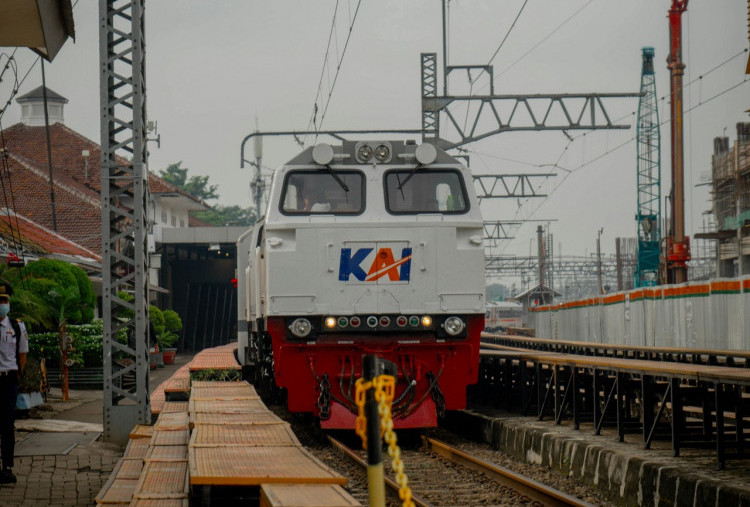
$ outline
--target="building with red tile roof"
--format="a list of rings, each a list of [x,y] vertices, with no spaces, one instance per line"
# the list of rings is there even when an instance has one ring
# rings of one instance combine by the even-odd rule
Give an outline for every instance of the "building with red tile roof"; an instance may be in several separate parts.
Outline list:
[[[23,109],[23,121],[2,130],[0,145],[4,159],[0,168],[0,206],[11,209],[48,230],[56,230],[60,235],[96,254],[101,255],[101,201],[100,146],[63,124],[63,106],[68,100],[48,88],[48,102],[57,108],[51,118],[58,121],[49,126],[55,216],[53,220],[51,191],[41,86],[18,99]],[[155,175],[149,173],[149,183],[154,209],[155,233],[162,227],[187,227],[189,222],[188,211],[209,209],[207,204]]]
[[[89,271],[99,271],[101,267],[101,256],[90,250],[77,244],[62,236],[8,209],[0,209],[0,258],[11,259],[16,257],[27,261],[34,258],[47,257],[58,258],[78,265]]]

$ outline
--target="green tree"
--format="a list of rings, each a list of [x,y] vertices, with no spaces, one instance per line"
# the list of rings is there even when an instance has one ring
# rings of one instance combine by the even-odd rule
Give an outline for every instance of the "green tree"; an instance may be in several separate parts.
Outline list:
[[[231,225],[238,226],[245,226],[249,227],[255,224],[258,218],[254,208],[242,208],[236,205],[224,207],[220,206],[204,211],[193,212],[193,216],[201,220],[216,226],[227,226]]]
[[[159,176],[165,180],[192,195],[205,201],[213,199],[218,199],[217,189],[218,185],[208,185],[209,176],[202,176],[194,175],[188,178],[188,168],[181,168],[182,161],[169,165],[166,170],[159,171]]]
[[[171,164],[165,170],[161,170],[158,176],[179,188],[184,189],[187,178],[188,168],[181,168],[182,161]]]
[[[33,304],[40,303],[44,306],[36,309],[40,312],[39,317],[47,329],[56,329],[62,321],[75,324],[84,324],[93,321],[96,298],[91,281],[81,268],[60,260],[52,259],[39,259],[26,265],[23,271],[23,279],[15,285],[20,288],[19,299],[25,297]],[[65,314],[61,316],[57,315],[61,307]]]

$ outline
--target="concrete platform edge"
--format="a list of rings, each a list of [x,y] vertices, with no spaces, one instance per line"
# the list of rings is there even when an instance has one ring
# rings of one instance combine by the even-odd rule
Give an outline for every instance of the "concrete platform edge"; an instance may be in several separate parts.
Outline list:
[[[600,442],[594,443],[583,430],[579,436],[529,423],[529,419],[510,416],[506,418],[496,418],[470,411],[449,412],[445,420],[445,427],[461,428],[463,434],[473,434],[494,448],[522,460],[555,469],[571,477],[578,476],[604,493],[616,504],[626,506],[684,506],[688,505],[725,507],[740,506],[750,506],[750,486],[744,487],[711,477],[705,473],[696,473],[685,467],[661,461],[657,455],[652,459],[645,457],[648,451],[616,449]]]

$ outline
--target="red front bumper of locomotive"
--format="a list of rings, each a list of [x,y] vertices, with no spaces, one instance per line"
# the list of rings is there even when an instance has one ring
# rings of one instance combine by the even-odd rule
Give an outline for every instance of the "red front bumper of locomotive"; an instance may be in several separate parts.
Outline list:
[[[275,380],[277,385],[287,390],[288,407],[291,412],[308,412],[320,417],[322,428],[354,428],[356,413],[354,384],[361,375],[362,355],[374,354],[395,364],[398,372],[396,389],[392,411],[396,428],[432,427],[437,425],[437,410],[458,410],[466,407],[466,387],[478,381],[480,337],[484,324],[484,315],[471,315],[467,317],[466,336],[461,338],[440,338],[434,333],[411,333],[407,332],[342,334],[343,333],[320,334],[313,340],[294,339],[289,336],[286,318],[268,318],[267,328],[272,338]]]

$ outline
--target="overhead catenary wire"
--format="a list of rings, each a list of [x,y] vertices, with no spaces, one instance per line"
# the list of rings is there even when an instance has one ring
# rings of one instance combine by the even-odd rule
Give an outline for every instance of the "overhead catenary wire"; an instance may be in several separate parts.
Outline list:
[[[309,121],[306,130],[310,130],[311,126],[317,123],[318,101],[321,94],[323,79],[327,66],[334,30],[335,30],[337,13],[338,13],[339,0],[337,0],[332,18],[326,49],[321,70],[318,84],[313,106],[313,110]],[[350,17],[350,24],[351,22],[351,15]]]
[[[578,9],[555,28],[547,35],[523,54],[508,66],[498,73],[494,74],[494,78],[499,78],[536,49],[581,12],[592,3],[594,2],[594,0],[590,0]],[[489,86],[488,84],[483,86],[479,89],[480,91]]]
[[[362,1],[363,0],[358,0],[357,6],[351,21],[345,43],[337,64],[336,71],[326,102],[325,106],[319,122],[315,127],[315,131],[318,132],[322,126],[331,100],[344,58],[346,53],[357,17]]]
[[[483,74],[491,64],[510,35],[517,22],[524,10],[529,0],[524,0],[524,2],[499,45],[493,53],[485,67],[481,69],[478,75],[474,78],[472,78],[469,69],[469,80],[470,88],[469,95],[471,95],[474,84]],[[465,131],[468,120],[469,110],[469,105],[468,103],[464,123],[464,129]]]

